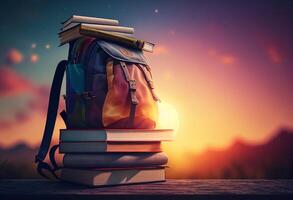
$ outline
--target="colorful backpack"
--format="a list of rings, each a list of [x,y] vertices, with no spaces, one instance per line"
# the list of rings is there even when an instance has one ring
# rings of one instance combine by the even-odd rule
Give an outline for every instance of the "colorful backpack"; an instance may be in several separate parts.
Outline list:
[[[53,132],[59,104],[60,93],[63,77],[66,71],[66,95],[64,95],[66,110],[60,113],[68,129],[100,129],[105,128],[109,129],[116,128],[123,129],[127,128],[144,129],[150,129],[155,128],[158,114],[157,101],[159,100],[154,91],[154,86],[150,67],[146,62],[142,51],[95,38],[86,37],[75,40],[69,44],[69,52],[68,61],[63,60],[57,66],[51,89],[46,123],[43,138],[35,162],[38,163],[38,172],[44,176],[43,169],[49,170],[57,177],[54,172],[58,167],[54,158],[54,154],[59,145],[53,146],[50,151],[50,158],[53,168],[44,161],[49,149]]]

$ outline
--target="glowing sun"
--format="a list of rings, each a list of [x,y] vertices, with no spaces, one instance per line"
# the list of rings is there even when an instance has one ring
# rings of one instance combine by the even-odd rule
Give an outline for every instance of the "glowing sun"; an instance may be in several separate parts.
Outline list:
[[[171,105],[167,103],[162,101],[163,102],[158,103],[159,117],[158,122],[158,126],[156,127],[163,129],[173,129],[175,134],[176,132],[176,131],[179,127],[179,121],[178,114],[175,108]]]

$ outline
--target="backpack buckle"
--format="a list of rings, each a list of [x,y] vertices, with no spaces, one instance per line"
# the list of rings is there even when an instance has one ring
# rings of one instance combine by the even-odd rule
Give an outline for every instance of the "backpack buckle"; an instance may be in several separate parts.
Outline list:
[[[135,91],[137,87],[136,86],[136,81],[134,80],[129,80],[129,84],[130,90],[131,90]]]
[[[139,102],[135,94],[135,90],[131,90],[130,92],[131,104],[136,105],[139,103]]]

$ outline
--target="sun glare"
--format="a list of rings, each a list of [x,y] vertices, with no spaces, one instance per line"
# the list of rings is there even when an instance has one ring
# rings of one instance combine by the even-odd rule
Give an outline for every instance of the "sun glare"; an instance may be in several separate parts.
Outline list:
[[[178,114],[175,108],[171,105],[165,102],[160,102],[159,104],[158,102],[159,113],[158,128],[167,129],[172,129],[174,130],[174,134],[176,134],[176,131],[179,127],[179,121]]]

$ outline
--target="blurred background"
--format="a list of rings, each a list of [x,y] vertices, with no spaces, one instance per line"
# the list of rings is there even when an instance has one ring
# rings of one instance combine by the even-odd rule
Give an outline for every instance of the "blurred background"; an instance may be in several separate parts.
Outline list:
[[[170,160],[166,178],[293,178],[293,24],[293,1],[258,1],[199,0],[195,1],[131,1],[119,0],[97,1],[85,0],[81,1],[13,0],[1,2],[0,15],[0,130],[0,178],[38,178],[33,161],[42,137],[50,87],[56,65],[61,60],[67,58],[68,46],[59,47],[58,34],[62,22],[73,14],[118,19],[122,25],[134,27],[136,37],[156,43],[155,53],[146,53],[147,60],[152,67],[157,92],[172,115],[165,115],[164,123],[176,129],[176,140],[164,146]],[[54,142],[58,141],[59,129],[66,127],[59,117],[55,127]]]

